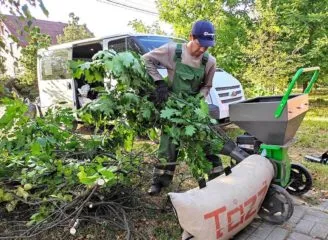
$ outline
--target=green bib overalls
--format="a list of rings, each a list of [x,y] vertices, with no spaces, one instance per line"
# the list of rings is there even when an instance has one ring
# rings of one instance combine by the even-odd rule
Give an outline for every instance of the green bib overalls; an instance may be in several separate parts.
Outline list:
[[[205,67],[208,60],[208,52],[204,53],[201,64],[199,68],[195,68],[185,64],[181,63],[182,48],[182,44],[177,44],[177,47],[175,53],[176,68],[173,81],[171,88],[171,92],[178,94],[180,93],[188,95],[194,95],[198,94],[204,79],[205,75]],[[167,159],[167,164],[163,164],[154,169],[153,179],[153,183],[157,184],[159,183],[163,186],[167,186],[172,180],[175,168],[175,163],[177,158],[178,152],[178,145],[172,143],[172,139],[166,134],[162,134],[160,140],[160,144],[158,152],[158,158]],[[212,165],[218,165],[217,163]]]

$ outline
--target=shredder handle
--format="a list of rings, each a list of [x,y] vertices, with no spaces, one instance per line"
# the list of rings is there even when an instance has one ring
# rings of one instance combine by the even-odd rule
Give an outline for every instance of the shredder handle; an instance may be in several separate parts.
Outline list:
[[[279,118],[281,116],[286,105],[291,92],[295,84],[301,75],[302,73],[307,72],[314,71],[314,73],[307,87],[304,92],[306,94],[308,94],[311,90],[313,86],[313,84],[317,81],[320,69],[320,67],[316,66],[318,67],[301,68],[297,71],[293,77],[291,82],[288,87],[286,92],[276,110],[274,114],[275,118]]]

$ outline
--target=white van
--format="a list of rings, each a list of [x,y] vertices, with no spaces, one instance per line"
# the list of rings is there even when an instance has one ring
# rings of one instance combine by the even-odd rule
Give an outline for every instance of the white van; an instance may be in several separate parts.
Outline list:
[[[73,79],[68,68],[68,60],[91,60],[92,56],[100,50],[113,49],[117,52],[129,50],[134,51],[140,54],[143,54],[170,41],[185,42],[185,40],[166,36],[143,34],[121,34],[105,37],[88,39],[52,46],[46,49],[40,49],[38,52],[38,81],[41,111],[43,112],[49,107],[60,103],[68,107],[77,109],[81,107],[81,103],[79,99],[80,92],[77,90],[87,83],[81,79]],[[229,120],[229,104],[239,102],[245,100],[243,90],[239,81],[222,69],[217,69],[216,73],[213,80],[213,86],[207,99],[213,117],[221,122],[225,122]],[[97,97],[95,92],[91,91],[88,96],[91,100]],[[161,74],[166,75],[166,70],[160,69]]]

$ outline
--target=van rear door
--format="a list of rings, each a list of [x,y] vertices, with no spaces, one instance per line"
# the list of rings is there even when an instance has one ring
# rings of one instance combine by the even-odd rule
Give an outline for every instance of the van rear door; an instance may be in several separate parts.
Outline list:
[[[61,104],[61,106],[72,108],[74,107],[73,84],[72,76],[68,65],[68,61],[72,59],[72,47],[62,48],[58,49],[43,50],[39,51],[38,66],[38,83],[41,106],[42,111],[54,105]]]

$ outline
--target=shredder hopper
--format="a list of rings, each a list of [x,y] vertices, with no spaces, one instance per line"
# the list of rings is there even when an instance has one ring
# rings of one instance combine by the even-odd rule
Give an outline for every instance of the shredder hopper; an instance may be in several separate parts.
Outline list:
[[[290,95],[284,108],[279,117],[275,116],[275,112],[281,103],[283,96],[277,96],[259,97],[229,105],[230,120],[244,130],[266,144],[277,145],[284,145],[293,139],[308,109],[309,105],[308,94],[299,94],[297,95]]]

